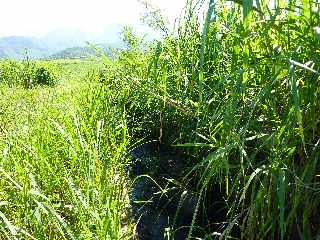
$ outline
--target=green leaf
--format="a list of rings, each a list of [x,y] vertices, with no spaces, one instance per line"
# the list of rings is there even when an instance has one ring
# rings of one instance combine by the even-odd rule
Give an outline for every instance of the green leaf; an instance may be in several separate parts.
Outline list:
[[[240,202],[244,200],[246,195],[246,193],[250,185],[253,180],[259,173],[265,169],[265,166],[260,167],[262,168],[258,168],[251,174],[249,179],[245,186],[245,187],[240,198]]]
[[[250,22],[250,13],[252,12],[253,8],[253,0],[243,0],[243,16],[244,22],[246,27],[248,27],[248,26]]]
[[[286,181],[285,174],[283,169],[280,169],[278,177],[278,186],[277,193],[278,199],[279,217],[280,223],[281,239],[284,239],[286,230],[285,225],[285,199],[286,185]]]

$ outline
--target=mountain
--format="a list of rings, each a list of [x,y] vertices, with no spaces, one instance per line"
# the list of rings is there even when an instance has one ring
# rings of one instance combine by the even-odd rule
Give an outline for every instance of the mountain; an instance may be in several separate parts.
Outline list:
[[[66,29],[53,31],[42,37],[16,36],[4,37],[0,37],[0,58],[10,58],[21,59],[25,57],[25,49],[27,49],[28,55],[31,58],[45,58],[63,56],[75,57],[77,56],[82,57],[82,53],[85,52],[91,55],[92,53],[87,47],[86,41],[93,44],[102,43],[103,46],[122,48],[123,44],[120,34],[124,26],[120,24],[109,24],[101,33],[87,33],[77,29]],[[133,27],[139,35],[143,35],[147,33],[148,37],[145,38],[149,40],[159,36],[149,28],[139,25],[134,25]]]
[[[15,58],[19,59],[24,57],[26,48],[28,51],[28,55],[33,57],[34,58],[38,58],[46,56],[50,52],[46,45],[40,41],[36,39],[28,37],[18,36],[12,36],[10,37],[6,37],[0,38],[0,57],[6,57]]]
[[[42,39],[47,45],[50,49],[52,51],[56,52],[61,51],[67,48],[76,47],[83,47],[86,45],[86,41],[90,41],[90,38],[88,34],[76,29],[65,29],[63,30],[58,30],[50,32],[45,36]]]
[[[0,49],[0,59],[3,58],[7,58],[8,57],[5,52],[4,50]]]
[[[95,43],[89,38],[82,35],[76,34],[78,35],[70,34],[70,35],[61,33],[57,34],[51,33],[50,35],[40,39],[38,38],[19,36],[13,36],[0,38],[0,59],[5,58],[24,59],[27,50],[28,57],[36,59],[41,58],[47,58],[53,56],[58,57],[59,55],[64,56],[68,56],[72,58],[80,57],[82,51],[86,52],[91,54],[88,55],[93,55],[93,50],[88,48],[86,41],[91,40],[90,43]],[[110,42],[107,44],[103,44],[104,48],[108,45],[108,46],[113,47],[113,46],[118,47],[123,45],[122,41],[118,40],[117,42]]]

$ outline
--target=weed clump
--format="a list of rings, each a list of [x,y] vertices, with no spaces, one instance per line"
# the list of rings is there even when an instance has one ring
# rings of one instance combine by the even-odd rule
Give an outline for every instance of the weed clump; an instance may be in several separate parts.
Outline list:
[[[4,60],[0,62],[0,83],[6,84],[10,87],[17,86],[21,86],[25,88],[32,88],[39,85],[54,86],[58,81],[59,72],[52,64],[39,61],[40,62],[27,60],[22,61],[10,60]]]
[[[36,83],[40,85],[54,86],[55,85],[57,81],[57,77],[55,72],[50,66],[46,65],[42,66],[40,66],[36,67],[36,69],[34,73],[34,78]]]

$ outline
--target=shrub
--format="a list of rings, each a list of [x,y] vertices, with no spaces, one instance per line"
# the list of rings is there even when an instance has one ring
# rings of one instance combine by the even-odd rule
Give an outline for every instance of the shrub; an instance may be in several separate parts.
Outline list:
[[[22,86],[25,88],[31,88],[37,85],[53,86],[57,83],[58,75],[58,70],[52,67],[52,65],[45,63],[27,60],[23,61],[8,60],[0,61],[0,83],[8,84],[9,87],[18,86]]]
[[[55,71],[50,67],[47,65],[43,66],[37,66],[34,72],[34,78],[36,83],[40,85],[54,86],[56,84],[57,78]]]

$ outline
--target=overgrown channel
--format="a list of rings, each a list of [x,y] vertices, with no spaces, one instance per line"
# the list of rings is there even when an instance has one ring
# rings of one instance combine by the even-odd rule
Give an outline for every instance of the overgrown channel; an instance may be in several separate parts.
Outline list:
[[[129,172],[130,177],[134,179],[133,186],[131,190],[130,197],[132,207],[131,212],[137,223],[137,239],[187,239],[189,236],[193,238],[204,238],[207,232],[217,232],[223,229],[223,223],[226,219],[226,208],[220,186],[215,186],[206,199],[201,199],[197,191],[195,183],[186,182],[185,176],[188,168],[187,156],[180,150],[178,151],[172,148],[162,145],[157,142],[151,142],[138,146],[130,152],[133,160],[130,165]]]

